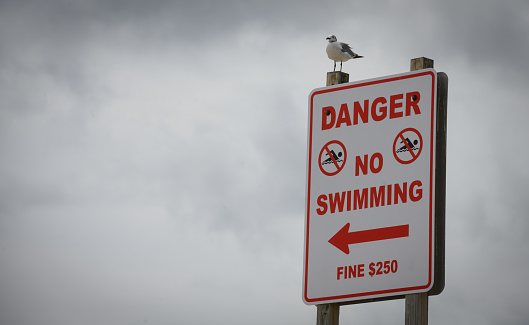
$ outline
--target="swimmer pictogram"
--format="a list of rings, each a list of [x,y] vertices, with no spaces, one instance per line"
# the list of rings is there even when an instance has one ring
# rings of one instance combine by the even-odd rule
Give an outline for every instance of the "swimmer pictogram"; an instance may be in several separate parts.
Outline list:
[[[333,176],[339,173],[343,168],[345,164],[347,156],[346,150],[344,144],[337,140],[332,140],[323,146],[320,152],[318,161],[320,169],[322,173],[328,176]]]
[[[423,142],[422,137],[419,131],[413,128],[407,128],[400,132],[396,137],[394,141],[393,148],[393,153],[395,158],[399,163],[404,164],[409,164],[415,161],[419,156],[422,150]]]
[[[332,157],[332,158],[330,157],[323,161],[322,164],[322,165],[341,162],[344,161],[339,158],[342,157],[342,152],[339,152],[337,156],[333,149],[332,151],[331,149],[330,153]],[[324,155],[329,156],[329,152]]]

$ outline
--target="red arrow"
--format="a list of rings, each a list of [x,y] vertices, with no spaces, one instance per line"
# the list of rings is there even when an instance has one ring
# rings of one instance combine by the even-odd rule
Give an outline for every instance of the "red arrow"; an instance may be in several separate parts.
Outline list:
[[[343,227],[328,241],[333,245],[342,251],[346,254],[349,254],[349,244],[353,244],[397,238],[409,236],[409,225],[402,225],[382,228],[367,230],[353,232],[349,232],[350,223],[348,223]]]

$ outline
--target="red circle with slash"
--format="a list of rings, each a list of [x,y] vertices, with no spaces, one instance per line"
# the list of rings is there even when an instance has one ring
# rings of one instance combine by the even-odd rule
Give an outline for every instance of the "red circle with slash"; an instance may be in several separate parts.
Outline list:
[[[322,173],[328,176],[333,176],[337,174],[342,170],[345,165],[347,155],[345,147],[340,141],[336,140],[332,140],[325,144],[321,150],[319,156],[318,160],[320,169]],[[329,157],[322,161],[322,157],[326,157],[327,156]],[[335,150],[339,152],[337,154]]]
[[[393,154],[395,158],[399,163],[404,164],[409,164],[415,161],[419,156],[422,151],[423,141],[422,137],[419,131],[413,128],[406,128],[400,132],[396,137],[393,144]]]

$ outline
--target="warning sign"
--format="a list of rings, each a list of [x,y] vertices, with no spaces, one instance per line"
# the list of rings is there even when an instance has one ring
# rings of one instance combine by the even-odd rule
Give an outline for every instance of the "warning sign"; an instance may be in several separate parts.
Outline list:
[[[322,173],[328,176],[333,176],[337,174],[342,170],[345,165],[347,155],[345,147],[340,141],[334,140],[325,144],[321,150],[319,156],[319,165]]]
[[[316,89],[309,95],[309,118],[303,291],[303,301],[308,304],[316,304],[389,297],[427,291],[433,286],[434,262],[435,141],[437,74],[432,68],[398,75]]]
[[[393,144],[394,152],[394,156],[397,161],[402,164],[409,164],[415,161],[419,156],[422,150],[422,137],[420,133],[416,129],[412,128],[408,128],[398,133],[396,137]]]

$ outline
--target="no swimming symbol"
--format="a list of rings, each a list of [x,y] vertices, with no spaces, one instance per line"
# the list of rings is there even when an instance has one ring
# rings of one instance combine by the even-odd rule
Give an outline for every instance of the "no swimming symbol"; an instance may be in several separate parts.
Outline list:
[[[345,147],[340,141],[336,140],[332,140],[323,146],[320,152],[319,157],[319,166],[322,173],[328,176],[333,176],[337,174],[342,170],[345,165],[347,155]]]
[[[419,156],[422,150],[423,142],[420,132],[413,128],[407,128],[400,132],[396,137],[394,141],[393,148],[393,153],[395,158],[399,163],[404,164],[409,164],[415,161]]]

